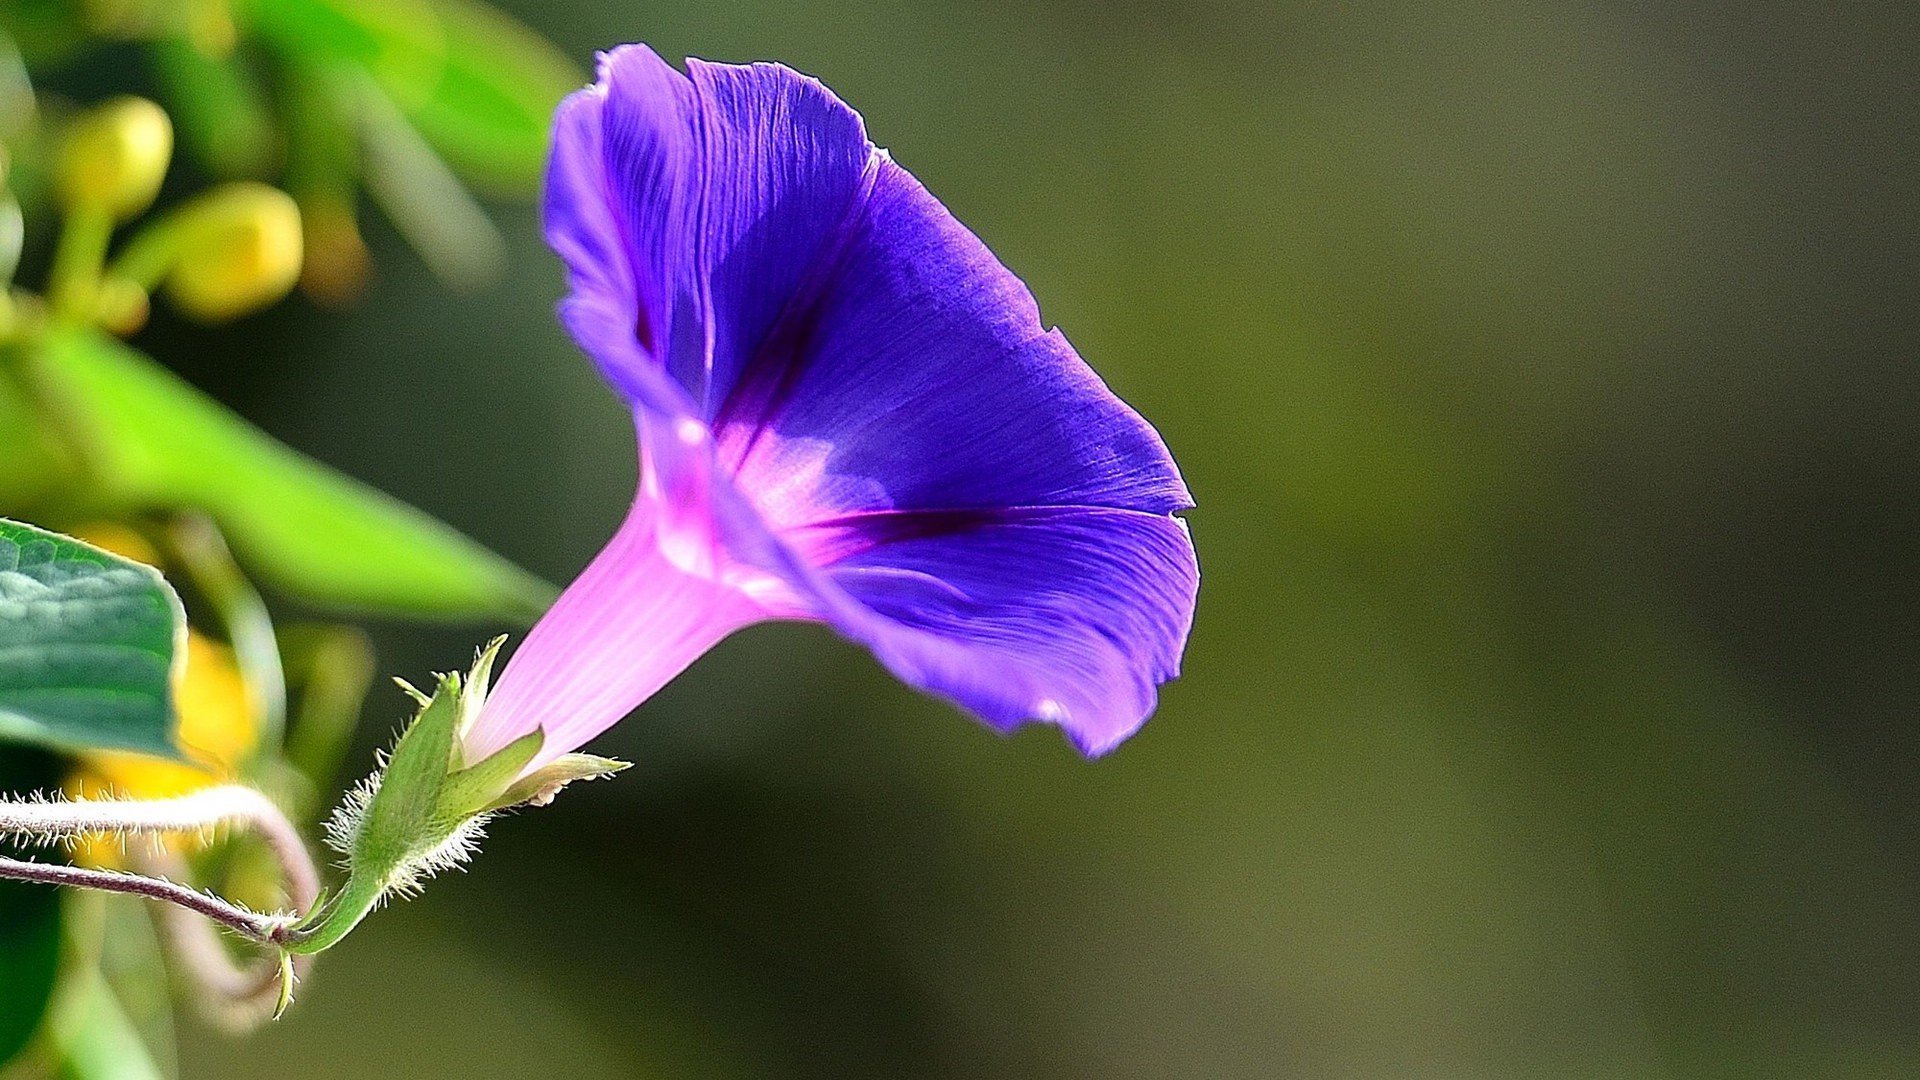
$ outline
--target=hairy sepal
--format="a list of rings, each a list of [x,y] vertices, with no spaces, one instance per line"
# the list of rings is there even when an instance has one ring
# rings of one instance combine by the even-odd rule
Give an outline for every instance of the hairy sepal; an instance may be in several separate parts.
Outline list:
[[[630,767],[630,763],[614,759],[572,752],[529,773],[515,782],[484,809],[490,812],[524,806],[544,806],[552,802],[561,789],[572,783],[609,777]]]
[[[572,753],[530,771],[526,768],[541,752],[545,734],[533,731],[478,762],[467,762],[462,752],[463,738],[483,707],[495,657],[504,639],[496,639],[480,650],[469,675],[440,674],[430,695],[401,682],[420,710],[375,773],[348,794],[328,825],[328,842],[345,856],[350,879],[368,893],[411,895],[433,874],[463,864],[475,850],[488,820],[499,811],[520,806],[548,804],[569,783],[609,776],[628,767],[623,761]]]
[[[329,839],[347,855],[349,872],[357,879],[382,882],[382,890],[419,879],[422,871],[431,873],[443,859],[435,857],[457,831],[438,819],[442,793],[448,780],[460,713],[460,676],[443,675],[426,705],[396,743],[381,771],[349,796],[335,816]]]

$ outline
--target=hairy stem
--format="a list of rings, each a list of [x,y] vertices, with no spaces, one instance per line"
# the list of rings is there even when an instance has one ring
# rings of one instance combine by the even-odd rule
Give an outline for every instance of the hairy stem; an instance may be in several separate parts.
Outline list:
[[[262,957],[246,963],[238,962],[220,938],[213,925],[180,907],[166,906],[155,913],[169,953],[178,961],[182,972],[204,993],[196,999],[206,1020],[236,1033],[245,1033],[276,1014],[282,987],[282,972],[276,957]],[[183,867],[178,856],[164,855],[150,861],[161,876],[176,876]],[[295,981],[304,980],[312,965],[312,956],[296,956],[293,961]]]
[[[14,834],[45,842],[65,841],[93,833],[109,833],[124,837],[165,833],[195,833],[235,824],[248,825],[262,838],[280,866],[294,915],[261,915],[164,878],[0,858],[0,877],[132,894],[164,901],[208,917],[256,942],[277,945],[286,928],[311,911],[321,891],[319,874],[296,828],[270,799],[250,787],[223,784],[169,800],[0,801],[0,834]]]
[[[320,876],[297,829],[271,800],[253,788],[240,785],[219,785],[174,798],[150,800],[55,800],[27,802],[0,800],[0,834],[15,834],[42,841],[63,841],[94,833],[110,833],[122,836],[202,832],[233,824],[249,826],[259,835],[276,858],[285,877],[289,899],[300,915],[309,912],[320,891]]]
[[[66,886],[127,894],[166,902],[202,915],[255,942],[272,945],[295,920],[288,915],[255,913],[217,897],[169,880],[128,873],[0,857],[0,878],[60,886]]]
[[[343,890],[323,911],[303,924],[290,929],[283,936],[288,940],[288,950],[296,956],[313,955],[333,946],[343,939],[380,905],[385,896],[387,882],[380,880],[357,875],[350,877]]]

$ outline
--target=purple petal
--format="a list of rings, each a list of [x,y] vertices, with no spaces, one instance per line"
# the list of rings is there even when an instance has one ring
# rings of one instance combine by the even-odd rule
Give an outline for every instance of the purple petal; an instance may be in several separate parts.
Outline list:
[[[660,410],[681,408],[685,395],[666,378],[657,343],[670,331],[679,271],[692,247],[695,150],[692,141],[692,95],[683,78],[642,46],[629,46],[602,58],[600,82],[567,98],[556,113],[553,150],[548,169],[544,215],[547,240],[567,266],[569,293],[559,309],[562,321],[622,395]],[[634,101],[645,102],[662,122],[639,124],[624,115]],[[646,204],[649,212],[638,218],[628,212],[637,200]]]
[[[886,160],[831,282],[784,336],[770,339],[716,424],[723,450],[747,486],[790,471],[791,444],[832,450],[820,463],[813,510],[821,516],[876,509],[978,509],[1023,506],[1091,506],[1170,513],[1192,502],[1158,433],[1108,390],[1057,330],[1047,330],[1026,287],[905,170]]]
[[[1157,685],[1177,676],[1194,609],[1198,575],[1188,531],[1179,519],[1136,511],[1047,509],[960,513],[906,512],[858,517],[808,530],[808,534],[847,533],[833,540],[865,548],[833,564],[825,576],[860,607],[833,613],[837,628],[867,645],[903,681],[948,696],[1004,731],[1034,718],[1061,726],[1085,754],[1101,755],[1135,732],[1154,708]]]
[[[689,76],[676,71],[645,46],[632,45],[603,56],[597,84],[573,95],[561,106],[549,174],[546,223],[549,241],[571,268],[565,320],[616,387],[639,404],[708,417],[817,263],[826,262],[844,221],[857,211],[877,162],[859,117],[819,84],[778,65],[731,66],[689,61]],[[684,397],[660,385],[664,374]]]

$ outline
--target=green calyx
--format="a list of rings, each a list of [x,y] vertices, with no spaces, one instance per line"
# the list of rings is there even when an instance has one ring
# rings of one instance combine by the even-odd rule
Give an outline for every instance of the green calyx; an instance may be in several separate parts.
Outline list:
[[[534,731],[479,761],[466,762],[462,738],[481,713],[502,637],[481,650],[469,674],[442,674],[430,695],[401,683],[420,706],[417,716],[396,743],[382,770],[350,793],[329,824],[329,841],[347,857],[348,879],[343,888],[292,931],[287,947],[293,953],[317,953],[337,943],[390,895],[413,896],[433,874],[463,863],[475,850],[485,823],[495,812],[525,805],[545,805],[568,783],[607,776],[627,768],[626,762],[572,753],[528,772],[544,744],[544,734]]]

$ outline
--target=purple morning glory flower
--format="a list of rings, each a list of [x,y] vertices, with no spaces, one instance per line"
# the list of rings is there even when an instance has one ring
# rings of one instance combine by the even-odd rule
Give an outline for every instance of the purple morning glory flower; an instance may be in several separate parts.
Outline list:
[[[1158,685],[1176,676],[1194,608],[1198,564],[1182,520],[1191,498],[1157,432],[1106,388],[1057,330],[1044,329],[1030,291],[904,169],[866,139],[862,118],[818,82],[777,64],[734,66],[689,60],[684,76],[644,46],[625,46],[601,57],[597,83],[568,97],[557,113],[545,202],[546,237],[569,269],[561,320],[636,414],[641,487],[625,524],[516,651],[466,740],[469,761],[543,728],[542,765],[606,730],[731,631],[770,618],[826,621],[911,685],[946,696],[1003,731],[1034,719],[1059,725],[1085,754],[1103,754],[1133,733],[1153,709]]]

